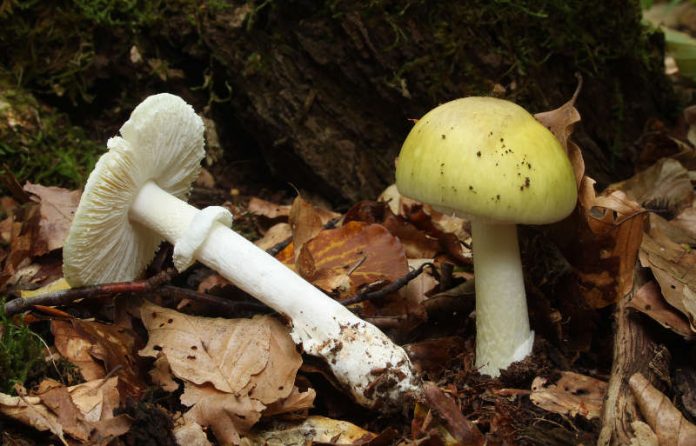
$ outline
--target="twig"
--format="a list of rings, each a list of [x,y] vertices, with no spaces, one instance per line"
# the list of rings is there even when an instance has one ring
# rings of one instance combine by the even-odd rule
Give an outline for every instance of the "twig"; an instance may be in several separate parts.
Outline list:
[[[258,301],[245,302],[241,301],[234,301],[210,294],[200,293],[193,290],[178,287],[170,285],[165,285],[159,288],[169,296],[181,299],[188,299],[199,302],[215,305],[224,309],[228,310],[233,313],[238,313],[242,311],[253,311],[259,313],[269,313],[273,311],[270,308]]]
[[[155,289],[172,278],[174,270],[168,269],[157,274],[145,280],[104,284],[71,289],[54,292],[49,293],[30,298],[24,298],[20,297],[6,303],[4,309],[6,315],[11,316],[28,310],[35,305],[56,306],[60,306],[68,304],[80,299],[91,299],[107,295],[112,295],[124,293],[130,293],[139,294],[151,291]]]
[[[289,245],[293,241],[293,237],[291,236],[271,247],[266,250],[267,253],[274,257]],[[330,229],[334,228],[340,219],[340,217],[329,220],[325,225],[323,225],[322,229]]]
[[[362,293],[359,293],[351,297],[341,300],[340,303],[344,305],[350,305],[362,302],[368,300],[378,299],[383,297],[400,289],[423,272],[424,268],[428,266],[434,268],[433,264],[429,262],[422,264],[417,268],[409,272],[405,275],[397,279],[380,289],[375,291],[370,291]]]

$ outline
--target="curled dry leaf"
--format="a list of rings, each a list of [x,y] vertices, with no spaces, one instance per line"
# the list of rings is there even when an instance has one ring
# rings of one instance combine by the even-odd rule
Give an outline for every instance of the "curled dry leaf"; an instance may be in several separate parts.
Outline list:
[[[293,245],[296,260],[301,252],[304,244],[322,231],[324,225],[333,219],[337,218],[341,215],[315,206],[305,200],[299,195],[293,202],[289,216],[289,221],[293,235]]]
[[[290,205],[281,205],[264,200],[257,197],[252,197],[248,204],[248,211],[252,214],[265,217],[271,219],[282,218],[286,218],[289,216],[291,207]]]
[[[207,435],[203,429],[203,427],[190,419],[188,420],[181,416],[177,421],[173,431],[174,436],[178,445],[183,446],[212,446],[212,443],[208,440]]]
[[[214,433],[216,438],[224,444],[240,444],[240,432],[247,432],[261,417],[261,413],[265,407],[261,402],[250,398],[220,391],[209,385],[197,386],[190,383],[186,383],[184,392],[181,397],[181,403],[192,408],[183,415],[188,422],[194,422],[202,426],[210,426]]]
[[[696,253],[690,246],[696,243],[696,238],[672,225],[657,215],[650,214],[650,229],[645,235],[641,244],[640,259],[642,265],[650,268],[659,285],[665,300],[688,317],[692,330],[696,329]]]
[[[0,393],[0,413],[41,431],[49,431],[56,435],[66,444],[64,433],[83,443],[96,444],[95,437],[99,437],[105,444],[109,438],[125,433],[129,424],[124,416],[120,416],[120,423],[108,425],[104,422],[114,419],[113,410],[120,404],[120,397],[117,387],[119,378],[113,377],[106,380],[99,379],[67,388],[56,382],[42,383],[39,394],[34,396],[12,396]]]
[[[574,170],[577,184],[579,188],[584,175],[585,167],[580,149],[575,143],[570,140],[575,124],[581,121],[581,116],[575,107],[575,103],[582,87],[582,80],[580,79],[576,90],[572,98],[560,107],[554,110],[535,114],[534,117],[550,130],[561,143],[561,145],[565,148]]]
[[[286,223],[278,223],[267,230],[262,238],[254,242],[258,247],[264,250],[267,250],[292,237],[292,230],[290,224]]]
[[[142,377],[143,373],[135,351],[136,336],[134,332],[128,328],[91,321],[84,321],[76,319],[66,321],[56,320],[51,321],[51,330],[54,336],[55,347],[64,358],[78,366],[84,379],[88,381],[105,377],[109,373],[115,373],[119,378],[119,385],[125,396],[139,398],[147,386]]]
[[[561,378],[554,384],[547,385],[547,378],[537,377],[532,383],[530,399],[536,405],[548,411],[564,415],[574,416],[579,415],[588,419],[598,418],[601,414],[603,402],[608,386],[606,382],[587,376],[571,372],[565,371],[561,373]]]
[[[571,262],[576,269],[579,277],[581,290],[588,304],[594,308],[601,308],[614,303],[632,289],[634,268],[642,238],[644,223],[646,215],[638,204],[630,199],[621,191],[614,191],[606,195],[596,196],[594,189],[594,180],[584,176],[579,193],[579,204],[582,216],[571,254]]]
[[[657,390],[641,373],[635,373],[629,380],[629,386],[641,412],[647,423],[655,433],[660,445],[689,446],[696,445],[696,426],[685,419],[681,413],[661,391]]]
[[[304,446],[308,444],[329,444],[338,446],[343,445],[354,445],[365,444],[377,435],[346,421],[336,420],[320,416],[311,416],[300,423],[278,423],[273,428],[260,432],[255,432],[247,434],[241,444],[245,446],[262,446],[273,444],[292,446]]]
[[[39,235],[45,243],[45,253],[42,249],[33,253],[37,256],[56,249],[62,248],[64,241],[67,236],[73,217],[75,211],[80,201],[81,192],[57,187],[47,187],[36,184],[27,183],[23,189],[38,198],[39,208],[41,217]]]
[[[673,307],[666,303],[656,282],[650,281],[639,288],[627,306],[640,311],[659,323],[664,327],[671,330],[687,339],[693,338],[696,333],[692,330],[688,320]]]
[[[653,165],[625,181],[608,186],[607,191],[619,190],[625,193],[629,199],[641,204],[649,210],[667,206],[672,211],[677,213],[692,205],[694,194],[688,172],[678,161],[670,158],[664,158],[659,160]]]

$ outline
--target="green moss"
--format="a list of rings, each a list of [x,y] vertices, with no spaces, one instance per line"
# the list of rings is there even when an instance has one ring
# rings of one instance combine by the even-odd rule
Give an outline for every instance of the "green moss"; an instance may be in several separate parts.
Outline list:
[[[97,158],[105,149],[103,144],[90,140],[81,129],[70,124],[66,116],[52,108],[40,105],[33,96],[20,88],[13,87],[0,79],[0,159],[18,179],[22,183],[28,179],[32,182],[76,188],[84,183]]]
[[[13,323],[2,311],[4,300],[0,300],[0,392],[14,395],[14,384],[24,385],[29,380],[44,373],[46,369],[46,364],[44,358],[46,352],[44,344],[38,335],[33,332],[21,321],[17,324]]]

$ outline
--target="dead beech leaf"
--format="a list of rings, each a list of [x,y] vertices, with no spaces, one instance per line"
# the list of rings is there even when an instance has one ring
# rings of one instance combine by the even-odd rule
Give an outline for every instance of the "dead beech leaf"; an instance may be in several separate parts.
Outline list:
[[[640,259],[642,265],[650,268],[659,285],[665,300],[688,317],[692,330],[696,329],[696,252],[686,243],[681,240],[690,240],[690,235],[679,231],[677,226],[673,226],[657,215],[650,214],[650,229],[644,236],[641,246]],[[691,243],[696,243],[692,238]]]
[[[51,329],[54,336],[56,348],[63,357],[78,366],[84,379],[88,381],[105,377],[107,373],[114,372],[119,378],[119,385],[125,396],[139,398],[147,386],[142,377],[142,372],[136,352],[135,345],[137,336],[132,330],[114,325],[110,325],[92,321],[84,321],[77,319],[72,319],[68,321],[52,320]]]
[[[340,290],[342,295],[356,294],[361,286],[383,280],[391,282],[406,274],[408,270],[407,260],[399,240],[390,234],[383,226],[352,221],[337,229],[324,230],[305,244],[297,260],[297,269],[303,277],[328,292],[335,291],[337,283],[336,279],[345,280],[345,288]]]
[[[240,444],[240,434],[248,431],[261,417],[261,412],[266,408],[261,402],[244,396],[237,396],[233,394],[220,391],[209,385],[198,386],[186,382],[184,392],[181,397],[181,403],[192,408],[183,415],[188,422],[194,422],[202,426],[210,426],[217,439],[224,444]]]
[[[179,417],[176,422],[173,432],[177,445],[188,446],[212,446],[212,443],[208,440],[207,435],[203,429],[203,427],[194,421],[185,419],[184,417]]]
[[[293,202],[289,216],[289,222],[292,230],[295,259],[299,256],[303,246],[307,241],[313,238],[322,231],[324,225],[340,215],[313,205],[298,195]]]
[[[686,209],[670,221],[671,224],[678,227],[686,232],[696,239],[696,207],[691,207]]]
[[[629,380],[629,386],[641,412],[647,423],[656,434],[660,445],[689,446],[696,445],[696,425],[690,423],[662,392],[658,391],[641,373],[634,373]]]
[[[678,212],[692,205],[694,193],[687,170],[676,160],[669,158],[664,158],[659,160],[653,165],[622,182],[613,184],[608,187],[607,191],[621,190],[630,199],[648,208],[667,204]]]
[[[265,217],[270,219],[283,218],[287,218],[289,215],[291,207],[290,205],[281,205],[264,200],[257,197],[252,197],[249,202],[247,207],[249,212],[252,214]]]
[[[692,330],[688,320],[684,316],[673,307],[666,303],[660,292],[658,285],[653,281],[649,281],[639,288],[628,305],[629,308],[633,308],[645,314],[665,327],[688,339],[693,338],[696,333]]]
[[[101,437],[105,432],[98,427],[100,423],[114,418],[113,411],[120,404],[120,397],[117,389],[118,377],[112,377],[105,381],[101,379],[92,381],[67,388],[56,382],[44,382],[40,387],[38,396],[12,396],[0,393],[0,413],[40,431],[49,431],[58,436],[66,444],[64,433],[78,440],[90,444],[98,444],[90,440],[96,429]]]
[[[295,386],[288,397],[282,400],[269,404],[263,414],[264,417],[269,417],[274,415],[294,412],[305,411],[313,407],[316,394],[315,390],[310,388],[304,391],[301,391]]]
[[[554,384],[547,385],[547,379],[540,377],[535,378],[531,387],[532,392],[530,398],[534,404],[548,411],[564,415],[574,416],[579,415],[588,419],[598,418],[601,414],[604,397],[608,386],[606,382],[587,376],[567,371],[561,372],[561,378]]]
[[[140,356],[157,357],[161,352],[166,358],[175,377],[200,385],[209,383],[222,392],[239,393],[244,389],[257,391],[266,400],[273,399],[268,393],[274,394],[276,400],[287,396],[291,392],[295,374],[302,362],[285,328],[271,316],[257,316],[252,319],[228,319],[191,316],[146,302],[141,309],[142,320],[149,334],[148,344],[140,352]],[[271,389],[254,389],[255,383],[267,382],[271,379],[276,379]],[[268,370],[268,364],[273,364],[272,370]]]
[[[575,93],[571,99],[560,107],[554,110],[535,114],[534,117],[551,131],[565,149],[575,173],[576,183],[580,188],[581,181],[584,175],[585,167],[583,158],[579,147],[569,139],[576,124],[581,121],[581,117],[575,106],[576,101],[583,82],[580,82]]]
[[[155,361],[152,368],[149,372],[152,382],[167,392],[173,392],[179,389],[179,383],[174,380],[168,361],[164,355],[160,355]]]
[[[67,236],[76,209],[80,200],[81,192],[57,187],[47,187],[36,184],[27,183],[23,189],[28,192],[38,197],[41,217],[39,235],[46,243],[46,252],[34,252],[34,255],[41,255],[56,249],[62,248],[64,241]]]
[[[261,239],[254,241],[255,245],[264,250],[267,250],[292,237],[292,231],[291,226],[287,223],[278,223],[268,229]]]
[[[321,416],[311,416],[300,423],[279,423],[272,428],[265,431],[249,433],[243,438],[242,446],[263,446],[271,444],[290,446],[304,446],[310,444],[329,444],[338,446],[362,444],[377,436],[353,424],[345,421],[336,420]]]
[[[606,195],[596,196],[594,189],[594,180],[584,176],[579,193],[579,206],[582,217],[579,223],[570,260],[577,272],[580,283],[580,289],[587,303],[594,308],[601,308],[614,303],[632,289],[634,269],[642,237],[646,215],[638,204],[631,200],[621,191],[614,191]]]

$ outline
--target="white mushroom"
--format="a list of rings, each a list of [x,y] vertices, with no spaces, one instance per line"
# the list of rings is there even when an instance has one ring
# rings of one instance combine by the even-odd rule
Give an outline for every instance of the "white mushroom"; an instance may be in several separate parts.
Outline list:
[[[109,151],[101,157],[88,180],[64,248],[64,276],[72,286],[132,280],[140,274],[151,260],[162,238],[173,244],[175,266],[182,271],[197,259],[290,320],[292,338],[308,354],[323,358],[338,379],[360,404],[370,407],[379,406],[400,408],[407,394],[418,390],[419,384],[405,351],[374,326],[364,321],[293,272],[267,253],[230,229],[231,215],[225,208],[214,207],[198,210],[184,201],[199,170],[199,164],[204,155],[203,124],[191,107],[178,97],[168,94],[160,94],[148,98],[136,108],[121,129],[121,136],[108,140]]]

